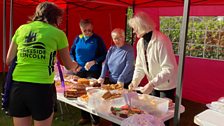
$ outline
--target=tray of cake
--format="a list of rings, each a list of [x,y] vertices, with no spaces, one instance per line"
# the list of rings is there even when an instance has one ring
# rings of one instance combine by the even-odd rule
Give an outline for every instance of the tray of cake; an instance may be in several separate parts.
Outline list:
[[[74,85],[69,88],[65,89],[64,93],[64,97],[69,98],[67,99],[71,99],[79,97],[88,93],[86,91],[86,86],[84,85],[78,84],[76,84]]]
[[[117,107],[111,106],[110,110],[112,114],[112,115],[121,120],[124,120],[122,119],[127,118],[135,114],[142,114],[147,113],[142,110],[136,107],[127,105],[122,105],[124,106]]]
[[[76,82],[77,83],[70,82],[74,84],[68,88],[65,89],[64,93],[64,97],[69,98],[67,99],[72,99],[77,98],[81,96],[87,96],[87,89],[90,87],[95,87],[99,86],[99,84],[94,82],[95,83],[91,83],[92,81],[91,79],[83,78],[78,78]],[[90,85],[91,84],[93,85]]]
[[[63,87],[60,80],[59,80],[55,81],[56,92],[57,91],[59,93],[63,93],[64,91],[65,90],[70,88],[74,85],[75,85],[73,82],[67,81],[64,82],[64,86]]]
[[[78,100],[76,101],[80,101],[78,102],[84,105],[88,105],[89,96],[86,94],[82,95],[76,99]]]

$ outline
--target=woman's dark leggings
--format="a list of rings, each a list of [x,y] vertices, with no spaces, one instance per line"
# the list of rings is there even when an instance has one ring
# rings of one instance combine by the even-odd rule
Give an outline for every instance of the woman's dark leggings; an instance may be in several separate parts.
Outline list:
[[[152,90],[154,91],[150,94],[157,97],[158,97],[165,98],[163,97],[169,98],[173,100],[174,103],[175,99],[175,96],[174,96],[176,88],[174,88],[174,89],[162,91],[156,90]],[[166,126],[169,126],[170,122],[170,120],[168,120],[164,122]]]

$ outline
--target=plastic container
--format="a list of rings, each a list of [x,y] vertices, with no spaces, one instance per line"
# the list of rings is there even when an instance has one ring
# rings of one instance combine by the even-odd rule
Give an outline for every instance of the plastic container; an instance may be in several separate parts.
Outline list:
[[[169,104],[169,100],[164,98],[161,98],[149,95],[143,94],[142,94],[137,97],[139,98],[134,98],[130,101],[132,101],[132,106],[134,106],[150,114],[155,115],[160,115],[164,114],[168,112]]]
[[[111,106],[116,107],[118,107],[126,105],[126,103],[124,99],[124,97],[119,97],[121,98],[116,98],[108,101],[112,102],[111,103]]]
[[[159,119],[152,115],[148,114],[136,114],[132,116],[131,116],[126,119],[125,119],[121,122],[121,126],[165,126],[163,122]]]

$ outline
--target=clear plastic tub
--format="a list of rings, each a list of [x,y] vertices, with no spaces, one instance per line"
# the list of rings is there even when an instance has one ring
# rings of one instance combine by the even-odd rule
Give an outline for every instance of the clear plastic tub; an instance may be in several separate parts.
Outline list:
[[[138,107],[140,109],[150,114],[155,115],[159,115],[164,114],[168,112],[169,100],[164,98],[161,98],[149,95],[143,94],[142,94],[137,97],[139,98],[135,98],[131,100],[132,104],[132,106]]]

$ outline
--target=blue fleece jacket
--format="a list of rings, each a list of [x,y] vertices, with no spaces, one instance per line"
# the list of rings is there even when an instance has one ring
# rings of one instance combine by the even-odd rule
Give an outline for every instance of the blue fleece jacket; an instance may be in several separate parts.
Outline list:
[[[84,67],[87,62],[94,60],[98,63],[94,65],[90,68],[89,72],[90,71],[92,71],[101,70],[102,64],[102,63],[105,59],[107,51],[106,52],[106,47],[103,41],[98,35],[94,34],[86,40],[82,34],[78,36],[75,39],[70,51],[70,55],[71,59],[77,62],[82,67],[81,71],[85,71],[85,69]]]
[[[109,72],[109,77],[110,81],[116,83],[117,81],[121,82],[126,83],[130,82],[132,79],[133,74],[134,70],[134,59],[135,61],[134,55],[134,51],[132,46],[127,44],[121,47],[120,48],[115,46],[111,46],[109,50],[108,51],[105,62],[104,62],[102,70],[101,75],[100,77],[104,78],[107,72],[108,70]]]

